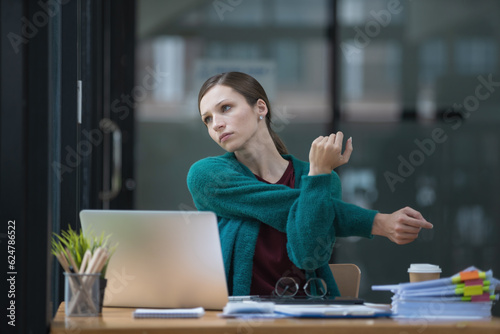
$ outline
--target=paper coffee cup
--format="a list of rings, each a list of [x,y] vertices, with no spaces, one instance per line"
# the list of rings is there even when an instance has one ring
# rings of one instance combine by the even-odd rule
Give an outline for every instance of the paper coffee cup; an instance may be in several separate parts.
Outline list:
[[[440,267],[436,265],[430,264],[422,264],[411,264],[408,270],[410,282],[417,282],[436,279],[439,279],[442,271]]]

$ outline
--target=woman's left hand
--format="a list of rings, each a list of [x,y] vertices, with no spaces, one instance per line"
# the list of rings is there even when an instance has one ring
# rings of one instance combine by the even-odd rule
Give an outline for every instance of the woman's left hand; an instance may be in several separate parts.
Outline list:
[[[377,213],[374,220],[372,230],[372,235],[380,235],[386,237],[395,243],[401,245],[409,243],[415,240],[422,228],[428,229],[432,229],[433,225],[424,218],[421,213],[409,207],[405,207],[391,214],[387,214]]]

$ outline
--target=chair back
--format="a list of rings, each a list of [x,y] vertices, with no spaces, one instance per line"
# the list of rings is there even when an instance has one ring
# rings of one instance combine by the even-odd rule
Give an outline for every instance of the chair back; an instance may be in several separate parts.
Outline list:
[[[361,272],[358,266],[354,264],[329,264],[331,270],[340,292],[342,297],[358,297],[359,292],[360,280]]]

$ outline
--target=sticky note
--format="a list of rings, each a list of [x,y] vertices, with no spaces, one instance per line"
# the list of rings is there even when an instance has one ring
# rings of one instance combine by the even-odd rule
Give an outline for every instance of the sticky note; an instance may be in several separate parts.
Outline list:
[[[484,281],[481,279],[475,279],[473,280],[469,280],[464,282],[465,284],[465,286],[485,285],[489,285],[489,283],[489,281]],[[488,284],[486,284],[487,282],[488,282]]]
[[[475,286],[467,286],[463,289],[464,291],[464,296],[482,295],[483,293],[483,286],[481,285],[477,285]]]
[[[479,274],[480,273],[476,270],[472,271],[468,271],[460,272],[460,279],[463,281],[479,279],[480,278]]]
[[[481,295],[471,296],[471,301],[475,302],[484,301],[490,301],[491,299],[491,297],[489,293],[486,292]]]

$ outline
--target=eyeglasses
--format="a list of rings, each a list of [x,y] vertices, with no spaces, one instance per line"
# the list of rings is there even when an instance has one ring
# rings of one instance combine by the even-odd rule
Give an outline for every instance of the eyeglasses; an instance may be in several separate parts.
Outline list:
[[[293,278],[289,277],[281,277],[277,282],[274,289],[273,294],[279,297],[286,298],[292,298],[298,293],[299,289],[299,284]],[[303,289],[306,295],[311,298],[323,298],[327,293],[327,286],[325,281],[321,278],[310,278],[303,287]]]

